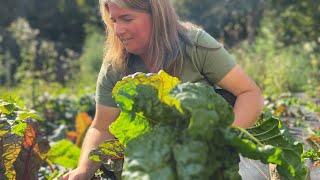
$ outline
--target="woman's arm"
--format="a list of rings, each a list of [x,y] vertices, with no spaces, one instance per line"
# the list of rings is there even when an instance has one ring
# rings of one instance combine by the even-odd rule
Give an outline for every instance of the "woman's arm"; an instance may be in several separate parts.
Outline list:
[[[218,86],[228,91],[237,96],[237,99],[233,110],[235,115],[235,119],[232,125],[238,126],[243,128],[247,128],[253,126],[261,112],[262,112],[264,101],[262,94],[259,88],[243,71],[239,65],[237,65],[231,69],[231,70],[221,81],[217,83]]]
[[[96,112],[95,117],[85,136],[81,150],[81,154],[79,160],[78,167],[65,175],[63,177],[64,180],[71,179],[75,179],[79,180],[86,179],[90,179],[94,175],[95,171],[99,168],[100,164],[92,161],[87,158],[91,150],[95,148],[105,140],[114,138],[110,133],[108,129],[109,125],[117,118],[120,112],[118,108],[109,107],[97,104],[96,107]]]

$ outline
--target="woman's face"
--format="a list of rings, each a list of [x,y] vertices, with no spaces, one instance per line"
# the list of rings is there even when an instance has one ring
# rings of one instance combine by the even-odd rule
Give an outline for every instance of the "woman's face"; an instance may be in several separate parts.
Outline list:
[[[122,8],[113,3],[108,3],[108,7],[111,19],[113,23],[113,27],[117,36],[121,41],[126,50],[131,53],[142,56],[146,54],[148,51],[149,42],[151,37],[151,33],[152,27],[150,14],[133,10],[133,9]]]

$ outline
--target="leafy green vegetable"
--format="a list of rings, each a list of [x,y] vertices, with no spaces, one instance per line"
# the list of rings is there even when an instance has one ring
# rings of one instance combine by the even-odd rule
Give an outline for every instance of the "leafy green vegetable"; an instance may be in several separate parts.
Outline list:
[[[213,129],[218,127],[221,128],[225,128],[233,122],[234,118],[232,108],[222,97],[215,93],[212,87],[203,84],[197,83],[184,83],[179,85],[171,91],[171,95],[175,98],[180,101],[183,111],[187,114],[190,119],[190,122],[187,130],[190,135],[195,138],[211,139],[213,134]]]
[[[125,152],[126,157],[124,164],[124,169],[122,175],[123,179],[155,179],[172,180],[176,179],[176,175],[174,171],[174,167],[172,163],[172,154],[171,150],[175,139],[174,129],[172,127],[164,126],[156,126],[153,130],[146,133],[129,142]]]
[[[17,115],[17,119],[20,120],[29,119],[29,118],[40,121],[44,121],[43,120],[35,111],[18,111]]]
[[[79,148],[71,142],[67,140],[64,139],[57,142],[53,145],[47,155],[48,159],[52,162],[60,165],[67,168],[75,168],[77,167],[78,159],[80,155],[80,148]]]
[[[13,103],[11,103],[0,100],[0,112],[6,115],[9,115],[18,109],[16,105]]]
[[[140,73],[126,78],[117,83],[113,91],[113,95],[121,110],[119,118],[110,126],[110,130],[124,147],[124,166],[122,175],[124,179],[234,179],[240,179],[238,172],[239,153],[250,158],[258,159],[265,163],[276,163],[278,171],[285,179],[305,179],[306,169],[301,158],[302,146],[292,140],[280,121],[272,117],[265,117],[254,127],[247,130],[230,126],[234,119],[232,108],[224,99],[213,91],[212,87],[199,83],[185,83],[181,84],[173,78],[174,84],[166,73],[161,70],[158,74],[148,75]],[[114,155],[114,151],[105,151],[107,155]]]
[[[43,156],[47,151],[49,147],[47,141],[43,141],[40,133],[37,132],[39,131],[37,118],[39,116],[33,111],[20,107],[11,99],[7,101],[0,99],[0,170],[0,179],[36,179],[38,171],[40,167],[44,162]]]
[[[4,174],[7,179],[16,179],[17,174],[16,173],[14,166],[13,166],[15,162],[18,157],[21,150],[21,137],[17,137],[17,136],[12,135],[10,136],[4,137],[3,144],[1,142],[0,147],[2,149],[3,153],[1,158],[3,158],[3,166],[5,170],[5,172]]]
[[[164,72],[161,72],[157,75],[148,75],[140,73],[125,78],[116,84],[112,93],[115,98],[115,100],[121,109],[121,113],[118,119],[110,127],[110,132],[116,136],[119,140],[122,143],[126,146],[127,142],[133,139],[139,135],[147,132],[150,130],[150,126],[154,125],[158,121],[169,120],[173,118],[180,118],[181,114],[180,102],[168,95],[171,90],[174,87],[179,83],[178,79],[170,76]]]
[[[277,168],[278,172],[283,176],[287,178],[293,179],[293,178],[297,179],[301,179],[305,178],[306,172],[306,168],[303,163],[303,159],[301,156],[303,152],[303,148],[302,144],[295,141],[290,136],[288,131],[280,120],[274,117],[269,117],[260,120],[257,125],[252,128],[248,128],[248,132],[262,143],[262,144],[271,145],[276,148],[280,148],[282,152],[280,155],[279,160],[281,160],[279,163],[270,161],[267,162],[273,163],[278,165]],[[253,158],[255,157],[250,157]]]
[[[175,160],[177,165],[176,169],[177,173],[179,179],[208,179],[211,171],[207,171],[207,169],[202,167],[206,167],[207,161],[209,157],[209,150],[207,145],[205,142],[197,141],[191,141],[187,139],[183,141],[183,142],[175,144],[173,147],[173,151],[174,157]]]
[[[121,102],[121,98],[127,94],[130,95],[134,95],[135,93],[135,87],[138,85],[148,85],[153,87],[157,89],[157,96],[159,100],[171,106],[175,106],[178,109],[180,109],[179,105],[179,101],[176,100],[170,96],[169,97],[169,92],[178,84],[180,83],[180,80],[177,78],[169,75],[163,71],[161,71],[157,74],[152,74],[136,73],[132,75],[125,77],[119,82],[117,83],[112,92],[113,96],[115,96],[115,99],[117,103],[118,103],[122,110],[128,110],[130,111],[131,104],[135,103],[134,102],[127,99]],[[122,90],[122,93],[118,92]]]
[[[124,150],[124,146],[117,140],[108,140],[101,144],[100,144],[98,148],[92,151],[91,151],[89,156],[91,160],[99,162],[102,161],[106,161],[111,158],[116,159],[122,159],[124,155],[123,156]],[[106,156],[107,155],[109,156]]]
[[[19,122],[13,126],[12,127],[12,133],[17,135],[19,136],[23,136],[26,128],[27,127],[27,123],[25,122],[19,121],[21,122]]]
[[[303,153],[302,157],[304,158],[308,158],[314,161],[320,161],[320,150],[316,151],[315,149],[311,149],[309,150],[304,153]]]

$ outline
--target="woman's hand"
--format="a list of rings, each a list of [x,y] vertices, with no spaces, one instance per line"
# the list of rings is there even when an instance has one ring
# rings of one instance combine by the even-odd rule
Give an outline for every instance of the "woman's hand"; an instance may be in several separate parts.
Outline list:
[[[62,178],[59,179],[63,180],[85,180],[90,179],[87,176],[87,172],[84,170],[77,168],[75,169],[74,169],[63,175]]]
[[[100,167],[100,163],[95,162],[88,159],[88,157],[92,149],[96,148],[100,144],[105,140],[114,139],[114,137],[109,133],[108,128],[113,121],[118,117],[120,113],[120,109],[97,104],[96,109],[95,117],[91,125],[87,131],[82,145],[81,154],[79,160],[78,168],[74,169],[63,175],[60,179],[67,180],[86,180],[91,178],[99,167]]]

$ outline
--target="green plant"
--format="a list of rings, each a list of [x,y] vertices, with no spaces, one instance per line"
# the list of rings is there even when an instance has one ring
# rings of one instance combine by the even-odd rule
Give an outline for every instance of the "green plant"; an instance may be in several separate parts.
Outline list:
[[[99,31],[97,27],[94,29],[88,30],[86,38],[83,47],[83,52],[80,57],[79,59],[80,67],[81,70],[79,74],[79,78],[83,81],[90,82],[94,83],[96,81],[103,59],[103,53],[104,39],[104,33]]]
[[[279,120],[270,116],[264,116],[256,126],[247,130],[231,126],[234,117],[231,106],[220,96],[213,91],[211,87],[200,83],[186,83],[180,84],[178,79],[170,76],[161,70],[159,74],[147,75],[140,73],[125,78],[116,84],[112,93],[121,110],[120,116],[110,127],[110,131],[120,142],[108,141],[101,145],[96,152],[92,152],[92,159],[101,160],[104,154],[119,159],[124,152],[124,165],[122,175],[123,179],[135,179],[145,177],[152,179],[208,179],[212,178],[219,179],[240,179],[238,172],[239,153],[247,157],[260,160],[265,163],[275,163],[281,176],[288,179],[304,179],[306,175],[306,168],[301,157],[303,149],[301,144],[293,141]],[[123,153],[121,145],[125,148]]]
[[[49,132],[52,130],[48,124],[52,123],[56,124],[60,123],[68,125],[69,130],[75,129],[73,127],[74,118],[75,119],[77,114],[81,112],[87,112],[90,116],[94,117],[95,107],[94,94],[87,92],[78,96],[74,95],[70,96],[69,93],[73,93],[69,90],[64,90],[66,91],[62,91],[55,93],[59,95],[51,94],[46,92],[39,96],[36,102],[35,107],[36,110],[41,113],[46,120],[43,124],[44,124],[44,128],[48,128],[47,131]]]
[[[45,154],[49,149],[49,145],[47,140],[43,138],[42,134],[39,130],[39,123],[35,120],[40,120],[39,116],[33,111],[23,108],[19,107],[14,101],[10,99],[7,101],[0,99],[0,173],[0,179],[36,179],[38,171],[41,165],[46,162],[45,158]]]
[[[66,168],[76,168],[80,154],[80,148],[75,145],[71,142],[67,140],[64,139],[54,143],[47,155],[49,160],[52,162],[56,164],[58,164]]]
[[[290,46],[286,46],[277,39],[275,25],[273,24],[269,14],[267,14],[261,23],[261,27],[258,35],[256,38],[254,43],[250,45],[245,42],[233,49],[239,63],[251,77],[255,80],[268,96],[276,97],[285,92],[299,92],[309,90],[314,90],[314,86],[319,82],[318,74],[316,65],[313,63],[317,56],[315,52],[307,51],[304,44],[295,44]]]

